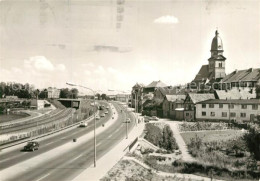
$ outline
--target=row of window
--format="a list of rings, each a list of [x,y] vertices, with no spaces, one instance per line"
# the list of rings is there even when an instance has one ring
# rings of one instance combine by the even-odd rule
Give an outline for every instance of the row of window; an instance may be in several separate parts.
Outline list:
[[[236,117],[236,113],[234,112],[230,112],[230,117]],[[226,112],[222,112],[222,117],[227,117],[228,115],[228,113]],[[246,113],[240,113],[240,117],[246,117]],[[210,112],[210,116],[214,117],[215,116],[215,112]],[[207,116],[207,113],[206,112],[202,112],[202,116]]]
[[[252,104],[252,110],[257,110],[258,109],[258,105],[256,104]],[[243,104],[241,106],[242,109],[247,109],[247,106],[249,105]],[[209,108],[214,108],[216,104],[209,104]],[[234,109],[234,104],[229,104],[229,108],[232,109]],[[218,108],[223,108],[223,104],[217,104],[219,105]],[[206,104],[202,104],[202,108],[206,108]]]

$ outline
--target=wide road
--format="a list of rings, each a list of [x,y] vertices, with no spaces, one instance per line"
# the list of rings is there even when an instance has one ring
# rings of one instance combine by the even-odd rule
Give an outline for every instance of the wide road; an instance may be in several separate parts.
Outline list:
[[[25,181],[60,181],[71,180],[87,168],[93,164],[93,138],[81,144],[75,148],[56,157],[50,161],[42,162],[36,166],[38,168],[28,168],[24,174],[14,176],[11,180],[18,181],[16,180]],[[125,119],[126,114],[120,112],[121,109],[122,108],[115,104],[114,105],[118,112],[118,118],[113,125],[112,125],[107,129],[97,136],[97,159],[101,157],[116,145],[120,141],[125,138],[126,131],[125,127],[127,126],[123,122]],[[133,129],[134,123],[134,118],[132,114],[130,114],[127,116],[131,118],[131,122],[129,125],[129,130]]]
[[[94,120],[91,120],[88,127],[84,128],[76,127],[72,129],[65,130],[61,132],[47,137],[39,141],[40,145],[40,149],[38,151],[32,152],[24,152],[22,151],[24,143],[19,146],[16,146],[17,148],[10,151],[5,151],[5,150],[1,153],[0,154],[0,170],[2,170],[18,163],[26,160],[48,151],[64,144],[68,142],[72,141],[73,138],[77,138],[83,135],[93,131],[94,124]],[[107,122],[112,116],[112,111],[113,110],[109,109],[108,114],[104,117],[99,120],[96,121],[96,126],[98,127]],[[100,114],[104,113],[107,110],[100,110]],[[109,105],[105,102],[103,102],[101,103],[107,106]]]

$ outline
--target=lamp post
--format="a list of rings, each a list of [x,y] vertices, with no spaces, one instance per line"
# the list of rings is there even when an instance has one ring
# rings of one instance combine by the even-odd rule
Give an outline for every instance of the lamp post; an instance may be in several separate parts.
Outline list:
[[[94,109],[94,168],[95,166],[96,168],[96,113]],[[92,92],[94,96],[94,108],[95,108],[96,103],[95,102],[95,91],[89,88],[84,86],[71,83],[66,82],[68,83],[65,84],[72,86],[76,86],[84,88],[89,90],[92,91]]]

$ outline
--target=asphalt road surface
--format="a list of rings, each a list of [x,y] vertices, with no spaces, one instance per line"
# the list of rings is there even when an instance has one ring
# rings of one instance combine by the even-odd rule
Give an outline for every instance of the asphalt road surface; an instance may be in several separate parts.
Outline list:
[[[93,164],[93,157],[94,153],[93,142],[93,138],[68,151],[63,154],[56,157],[52,161],[44,162],[44,161],[37,165],[37,168],[31,168],[21,175],[17,175],[13,177],[9,180],[20,181],[60,181],[71,180],[87,168]],[[117,110],[118,114],[118,118],[114,124],[97,136],[97,160],[110,150],[120,141],[125,138],[126,134],[125,123],[124,124],[126,113],[121,113],[121,108],[117,104],[113,104]],[[32,153],[24,153],[17,150],[15,154],[17,156],[17,151],[23,156],[19,157],[14,157],[11,161],[7,160],[10,166],[15,162],[17,163],[30,156],[31,157],[41,153],[42,152],[53,149],[55,147],[59,146],[64,138],[63,136],[57,135],[58,138],[53,142],[53,138],[48,142],[41,142],[40,150]],[[66,133],[66,137],[67,141],[71,141],[75,137],[85,134],[88,132],[93,130],[93,124],[79,131],[80,128],[76,129],[78,131],[72,132],[76,135],[71,136],[71,134]],[[129,130],[133,129],[134,123],[134,119],[133,115],[127,113],[129,118],[131,119],[131,123],[129,123]],[[103,124],[104,120],[99,120],[96,124]],[[109,116],[105,117],[110,117],[112,113],[110,109]]]
[[[23,152],[23,146],[17,148],[9,152],[0,153],[0,170],[2,170],[18,163],[26,160],[31,158],[48,151],[54,148],[62,145],[68,142],[72,141],[73,138],[77,138],[92,131],[93,131],[94,121],[95,120],[91,120],[88,125],[90,125],[88,127],[84,128],[77,127],[73,129],[69,129],[61,132],[57,134],[52,135],[43,140],[39,141],[40,145],[40,149],[38,151],[32,152]],[[105,123],[111,118],[112,114],[112,110],[110,108],[108,112],[108,114],[104,117],[99,120],[96,121],[96,127],[98,127]],[[100,111],[100,114],[104,113],[107,110],[102,110],[104,111]],[[108,104],[106,103],[102,103],[107,106]]]

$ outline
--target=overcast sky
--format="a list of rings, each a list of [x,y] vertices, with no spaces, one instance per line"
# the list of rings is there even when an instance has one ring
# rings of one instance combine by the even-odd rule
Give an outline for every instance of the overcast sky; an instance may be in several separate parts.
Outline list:
[[[148,84],[155,80],[160,80],[169,85],[184,84],[192,81],[202,65],[207,64],[210,53],[211,43],[217,27],[222,40],[226,59],[226,73],[230,73],[236,69],[260,68],[260,1],[254,0],[237,1],[233,0],[221,1],[183,1],[169,0],[165,1],[137,0],[126,0],[120,6],[123,12],[117,13],[119,6],[116,0],[25,0],[0,0],[0,36],[0,80],[34,84],[37,87],[41,88],[50,86],[65,87],[65,82],[73,82],[82,84],[96,90],[114,89],[119,90],[129,90],[137,82]],[[121,20],[117,20],[118,14],[122,15]]]

